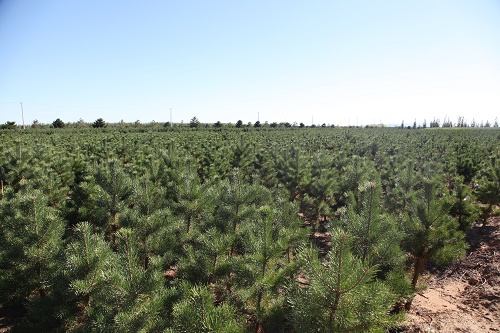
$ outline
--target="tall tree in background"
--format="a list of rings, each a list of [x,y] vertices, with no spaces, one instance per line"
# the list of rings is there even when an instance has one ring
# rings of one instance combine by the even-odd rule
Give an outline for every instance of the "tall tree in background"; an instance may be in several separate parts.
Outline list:
[[[54,122],[53,120],[52,126],[55,128],[64,128],[65,124],[60,118],[57,118]]]
[[[198,127],[200,123],[197,117],[193,117],[190,121],[189,127],[190,126],[192,128],[196,128]]]
[[[106,122],[102,119],[104,118],[98,118],[92,125],[93,128],[103,128],[107,126]]]

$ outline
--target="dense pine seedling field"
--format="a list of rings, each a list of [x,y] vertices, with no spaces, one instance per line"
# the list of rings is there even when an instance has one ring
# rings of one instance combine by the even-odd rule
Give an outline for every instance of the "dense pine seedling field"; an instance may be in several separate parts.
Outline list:
[[[383,332],[400,326],[419,284],[419,278],[429,264],[443,266],[465,256],[465,230],[496,212],[500,199],[500,130],[496,128],[419,129],[357,128],[311,128],[257,129],[250,128],[170,129],[97,128],[93,129],[53,129],[1,130],[0,173],[0,305],[18,317],[11,331],[76,332]]]

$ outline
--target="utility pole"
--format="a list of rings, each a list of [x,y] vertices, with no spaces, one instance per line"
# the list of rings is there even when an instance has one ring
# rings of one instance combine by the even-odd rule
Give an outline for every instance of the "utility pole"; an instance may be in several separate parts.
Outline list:
[[[24,118],[24,112],[22,102],[20,103],[21,105],[22,113],[22,117],[23,129],[25,129]]]
[[[172,127],[172,108],[170,108],[170,127]]]
[[[260,112],[258,112],[258,120],[260,123]]]

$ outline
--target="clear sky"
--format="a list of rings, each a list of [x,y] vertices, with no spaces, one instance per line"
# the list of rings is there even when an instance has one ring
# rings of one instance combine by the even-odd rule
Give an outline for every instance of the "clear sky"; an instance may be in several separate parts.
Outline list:
[[[173,122],[188,122],[194,115],[202,122],[256,122],[278,122],[353,125],[402,123],[410,124],[447,116],[455,123],[458,116],[464,116],[467,121],[492,121],[500,115],[500,1],[496,0],[341,0],[275,0],[145,1],[103,0],[70,1],[66,0],[0,0],[0,123],[15,121],[21,125],[21,102],[23,103],[26,125],[37,119],[43,123],[50,123],[57,118],[69,123],[81,119],[91,122],[100,117],[109,122],[127,121],[167,122],[172,107]]]

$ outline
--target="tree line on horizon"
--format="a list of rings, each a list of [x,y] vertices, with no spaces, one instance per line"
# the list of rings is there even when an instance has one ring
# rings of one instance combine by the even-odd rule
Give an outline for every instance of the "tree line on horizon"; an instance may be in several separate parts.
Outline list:
[[[223,123],[219,121],[212,123],[201,123],[195,115],[187,124],[182,123],[173,123],[167,122],[163,123],[159,123],[154,120],[148,123],[142,123],[138,120],[132,123],[127,123],[122,120],[120,122],[107,124],[102,117],[97,119],[92,123],[87,123],[81,118],[76,122],[65,123],[59,117],[50,124],[43,124],[35,119],[29,127],[34,128],[62,128],[66,127],[75,128],[104,128],[108,126],[122,128],[169,128],[173,127],[178,128],[221,128],[225,127],[242,128],[317,128],[315,127],[327,128],[340,127],[337,125],[324,123],[316,125],[317,124],[305,125],[304,123],[274,122],[270,123],[257,121],[254,123],[249,122],[245,124],[240,119],[235,123]],[[457,122],[453,123],[449,118],[445,117],[442,124],[439,118],[435,118],[427,124],[425,119],[422,124],[417,125],[416,119],[412,125],[405,126],[404,120],[399,127],[401,129],[440,128],[450,128],[454,127],[465,128],[469,127],[474,128],[480,128],[499,127],[498,118],[496,117],[493,124],[488,121],[477,122],[473,119],[469,124],[464,117],[458,117]],[[18,124],[14,121],[8,121],[0,126],[1,129],[16,129],[23,126]],[[372,124],[363,126],[366,128],[381,127],[385,127],[385,124]],[[360,127],[348,125],[343,127]]]

